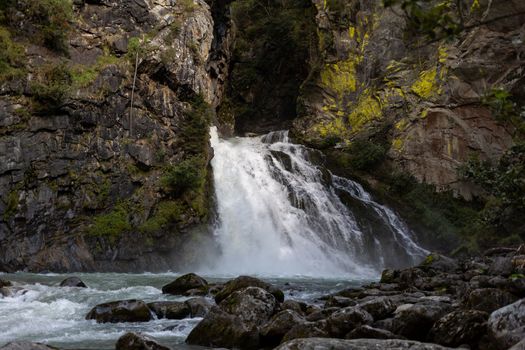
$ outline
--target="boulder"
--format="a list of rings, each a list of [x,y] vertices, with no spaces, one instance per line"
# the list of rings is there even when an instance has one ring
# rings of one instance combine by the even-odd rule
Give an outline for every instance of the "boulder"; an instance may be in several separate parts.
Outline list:
[[[331,315],[335,312],[341,309],[337,307],[329,307],[331,308],[326,308],[314,311],[306,317],[307,322],[308,321],[313,322],[328,318]]]
[[[525,338],[525,299],[521,299],[513,304],[508,305],[493,312],[490,316],[487,323],[488,333],[494,348],[500,350],[510,348]]]
[[[185,302],[167,301],[163,301],[161,302],[156,302],[148,303],[147,305],[151,310],[158,318],[175,319],[182,319],[188,317],[190,314],[190,308]]]
[[[137,333],[128,332],[119,338],[116,344],[116,350],[170,350],[170,348],[161,345],[151,338],[143,334]]]
[[[0,347],[1,350],[57,350],[57,348],[43,344],[37,343],[33,343],[25,341],[17,341],[15,342],[11,342],[7,344],[2,347]]]
[[[367,325],[363,325],[356,328],[350,332],[345,336],[345,339],[359,339],[363,338],[372,339],[405,339],[404,337],[395,334],[387,330],[372,327]]]
[[[275,346],[279,344],[283,338],[285,334],[289,331],[295,326],[305,322],[302,316],[296,312],[292,310],[283,310],[272,317],[260,330],[261,342],[263,346]]]
[[[259,336],[257,330],[246,325],[240,317],[229,314],[218,307],[214,306],[202,321],[191,331],[186,340],[188,344],[212,347],[238,348],[245,349],[254,349],[258,347],[259,343]]]
[[[437,321],[430,330],[429,339],[436,343],[446,346],[455,347],[465,344],[477,349],[477,345],[481,337],[485,334],[487,329],[486,322],[488,318],[488,314],[482,311],[470,310],[456,310],[444,316]]]
[[[207,281],[201,277],[193,273],[189,273],[180,277],[176,279],[172,282],[162,287],[162,291],[164,294],[183,295],[190,290],[203,288],[208,285]]]
[[[329,296],[325,302],[324,308],[334,307],[338,307],[340,308],[342,307],[355,306],[357,303],[353,299],[345,297],[339,296]]]
[[[259,279],[253,277],[247,276],[241,276],[229,281],[223,286],[222,290],[218,292],[215,296],[215,300],[217,304],[226,298],[231,294],[236,291],[248,287],[258,287],[263,289],[270,293],[280,302],[284,302],[284,293],[280,290],[274,287],[270,284]]]
[[[72,287],[87,288],[87,286],[80,278],[76,277],[69,277],[65,279],[60,283],[60,287]]]
[[[10,281],[2,279],[0,279],[0,288],[8,287],[12,286],[12,283]]]
[[[147,322],[153,319],[152,312],[144,302],[140,300],[131,299],[131,300],[116,301],[97,305],[87,314],[86,319],[94,319],[98,323],[138,322]]]
[[[511,347],[509,350],[525,350],[525,339],[523,339],[523,340]]]
[[[303,338],[322,337],[330,337],[326,329],[326,322],[324,319],[323,321],[311,322],[307,322],[296,325],[289,330],[284,336],[282,341],[286,342],[293,339]]]
[[[300,314],[304,314],[305,313],[307,308],[307,304],[303,302],[299,302],[294,300],[285,300],[280,306],[282,310],[292,310]]]
[[[392,315],[395,310],[396,310],[397,306],[391,298],[387,297],[378,297],[366,301],[360,302],[358,305],[360,308],[366,311],[377,321],[388,317]]]
[[[427,256],[424,260],[419,266],[421,268],[425,270],[430,269],[443,272],[454,272],[459,268],[459,264],[455,260],[439,254],[437,253],[432,253]]]
[[[330,335],[334,337],[343,337],[349,332],[358,326],[371,324],[373,321],[373,317],[366,311],[358,307],[349,307],[341,309],[335,312],[327,318],[327,330]]]
[[[204,317],[209,311],[213,305],[208,299],[201,297],[196,297],[198,298],[193,298],[189,299],[184,302],[188,307],[190,312],[189,314],[191,318],[198,317]]]
[[[434,323],[446,314],[452,311],[452,305],[445,303],[435,302],[427,301],[427,302],[415,304],[405,304],[398,307],[395,312],[395,316],[390,323],[385,323],[386,329],[392,332],[403,336],[409,339],[419,340],[422,341],[426,339],[427,335]]]
[[[500,308],[515,302],[518,298],[512,294],[506,291],[495,288],[480,288],[471,291],[468,295],[466,303],[468,307],[473,309],[490,313]]]
[[[493,261],[490,265],[489,268],[488,273],[492,275],[498,275],[507,277],[513,273],[513,259],[510,257],[495,257]]]
[[[262,288],[256,287],[247,287],[231,294],[220,303],[219,306],[222,310],[230,314],[237,316],[250,327],[255,326],[259,326],[267,322],[274,313],[277,306],[277,301],[274,296]]]
[[[439,350],[450,350],[453,348],[444,347],[436,344],[422,343],[414,341],[395,339],[383,340],[385,339],[359,339],[349,340],[326,338],[309,338],[307,339],[297,339],[289,341],[280,345],[276,350],[369,350],[373,349],[382,350]]]
[[[396,280],[398,273],[398,271],[391,269],[384,269],[381,275],[380,283],[392,283],[398,281]]]

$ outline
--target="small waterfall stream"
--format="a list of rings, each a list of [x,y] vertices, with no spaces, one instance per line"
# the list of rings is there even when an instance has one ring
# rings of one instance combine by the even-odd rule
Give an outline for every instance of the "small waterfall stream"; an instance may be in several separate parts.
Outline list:
[[[208,270],[213,273],[270,275],[298,275],[324,277],[351,276],[363,278],[377,276],[378,271],[385,266],[407,265],[416,262],[427,252],[415,242],[412,234],[392,210],[375,202],[361,186],[353,181],[332,175],[318,164],[319,154],[303,146],[290,143],[286,131],[273,132],[261,137],[219,139],[216,128],[211,129],[211,143],[214,150],[213,166],[218,218],[213,232],[220,250]]]

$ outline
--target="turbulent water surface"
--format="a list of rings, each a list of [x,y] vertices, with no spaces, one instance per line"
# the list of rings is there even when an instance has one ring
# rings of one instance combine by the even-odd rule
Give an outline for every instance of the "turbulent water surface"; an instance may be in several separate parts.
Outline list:
[[[77,274],[90,288],[80,288],[58,287],[59,283],[67,276],[58,274],[36,274],[18,273],[16,274],[0,274],[0,278],[11,280],[22,289],[12,297],[0,298],[0,346],[13,340],[26,340],[46,343],[65,349],[92,349],[105,350],[114,349],[116,340],[127,331],[140,331],[152,336],[163,344],[171,346],[175,349],[199,349],[184,344],[184,340],[191,330],[202,319],[198,318],[179,320],[160,319],[142,323],[115,323],[98,324],[92,320],[85,320],[85,316],[94,305],[109,301],[136,298],[147,302],[169,300],[184,300],[189,298],[161,294],[161,287],[179,276],[173,273],[157,274],[115,274],[109,273]],[[283,289],[287,297],[312,302],[318,297],[344,288],[359,285],[363,281],[353,281],[332,279],[292,278],[276,278],[266,277],[265,280]],[[224,282],[225,278],[205,276],[209,282]],[[172,330],[164,330],[172,326],[176,327]]]

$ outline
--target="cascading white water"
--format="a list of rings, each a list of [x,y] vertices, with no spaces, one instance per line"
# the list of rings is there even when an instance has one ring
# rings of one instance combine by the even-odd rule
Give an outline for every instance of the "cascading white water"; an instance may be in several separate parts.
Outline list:
[[[386,254],[385,247],[390,247],[392,242],[397,242],[401,253],[417,259],[426,252],[413,241],[410,233],[392,211],[374,202],[359,185],[342,178],[333,177],[316,164],[311,158],[312,152],[303,146],[289,143],[287,132],[273,132],[262,137],[248,138],[219,139],[216,128],[211,129],[211,144],[214,150],[213,167],[218,219],[214,233],[220,249],[218,256],[213,259],[212,273],[282,275],[301,275],[322,277],[351,276],[365,278],[377,275],[377,269],[382,267]],[[375,237],[361,227],[358,219],[342,201],[337,191],[345,191],[373,210],[390,230],[390,237]]]

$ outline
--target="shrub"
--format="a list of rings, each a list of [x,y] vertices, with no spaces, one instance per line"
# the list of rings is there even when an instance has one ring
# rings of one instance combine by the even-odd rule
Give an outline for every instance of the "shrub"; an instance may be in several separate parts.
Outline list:
[[[165,201],[158,204],[154,215],[147,220],[140,226],[139,225],[139,230],[144,233],[148,233],[157,232],[167,227],[171,223],[179,221],[180,217],[184,213],[184,209],[182,205],[177,201]]]
[[[128,218],[128,210],[124,204],[117,204],[110,213],[100,215],[94,218],[92,227],[90,228],[88,232],[91,236],[107,238],[111,244],[115,243],[122,233],[131,230],[132,227]]]
[[[202,184],[205,179],[202,174],[205,163],[203,159],[197,156],[193,157],[182,161],[176,165],[172,165],[166,168],[165,174],[161,179],[161,183],[165,190],[167,192],[177,197],[189,190],[198,189]]]
[[[379,164],[385,159],[386,153],[386,149],[382,146],[371,141],[365,140],[356,140],[351,144],[349,152],[350,154],[350,164],[354,169],[359,170],[369,170],[373,168]]]
[[[209,125],[212,119],[214,111],[201,95],[195,95],[190,99],[191,108],[186,111],[181,125],[181,135],[183,135],[181,146],[186,153],[192,155],[201,155],[207,153],[209,134]]]
[[[58,109],[69,96],[72,83],[73,83],[72,75],[65,62],[55,65],[46,65],[41,67],[36,80],[31,85],[31,91],[35,100],[39,103],[39,107],[44,111],[52,111]]]
[[[0,81],[5,80],[11,79],[23,73],[24,51],[23,46],[16,43],[12,41],[10,32],[4,27],[0,27]]]

